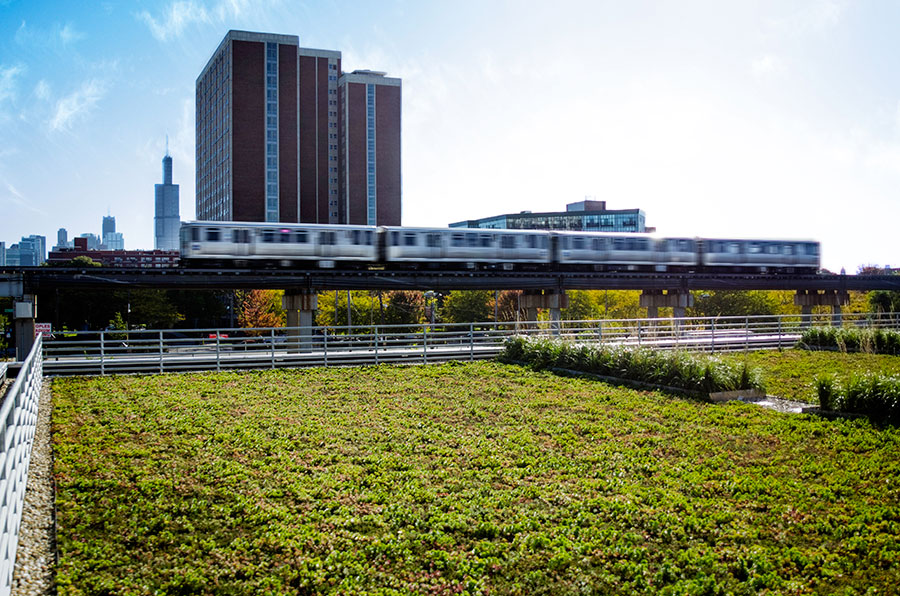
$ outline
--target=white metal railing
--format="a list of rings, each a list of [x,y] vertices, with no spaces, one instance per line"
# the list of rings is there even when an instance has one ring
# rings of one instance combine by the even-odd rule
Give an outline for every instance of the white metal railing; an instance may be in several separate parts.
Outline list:
[[[161,373],[175,371],[397,363],[425,363],[452,360],[471,360],[494,357],[502,350],[505,339],[514,335],[549,335],[572,341],[654,348],[717,352],[722,351],[786,348],[795,344],[806,325],[878,326],[900,328],[900,315],[844,315],[840,321],[829,315],[748,316],[708,318],[591,320],[552,322],[548,321],[419,325],[376,325],[366,326],[243,329],[151,330],[65,332],[44,339],[44,369],[47,374]]]
[[[26,487],[37,418],[38,406],[43,380],[43,351],[42,338],[39,334],[0,408],[0,435],[2,450],[2,467],[0,471],[0,494],[2,501],[0,512],[0,579],[0,596],[6,596],[10,594]]]

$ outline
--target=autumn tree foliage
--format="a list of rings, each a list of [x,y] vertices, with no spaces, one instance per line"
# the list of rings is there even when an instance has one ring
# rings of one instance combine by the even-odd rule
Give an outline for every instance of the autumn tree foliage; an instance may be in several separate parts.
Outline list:
[[[244,293],[238,318],[238,324],[243,328],[262,328],[281,327],[285,325],[286,315],[283,309],[281,300],[283,292],[276,290],[251,290]]]

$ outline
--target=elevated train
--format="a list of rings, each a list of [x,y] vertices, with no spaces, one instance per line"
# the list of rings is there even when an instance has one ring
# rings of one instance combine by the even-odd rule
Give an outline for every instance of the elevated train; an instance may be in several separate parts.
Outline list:
[[[559,270],[689,272],[816,273],[820,264],[820,244],[810,240],[662,237],[647,234],[493,229],[385,227],[338,225],[195,221],[182,223],[181,231],[181,260],[186,267],[223,267],[368,268],[402,269],[449,268],[477,270]]]

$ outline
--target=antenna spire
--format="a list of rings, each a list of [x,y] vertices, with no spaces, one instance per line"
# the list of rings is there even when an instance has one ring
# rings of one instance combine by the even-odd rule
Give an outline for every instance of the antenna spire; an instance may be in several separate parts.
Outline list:
[[[166,134],[166,151],[165,155],[167,156],[169,155],[168,144],[168,134]]]

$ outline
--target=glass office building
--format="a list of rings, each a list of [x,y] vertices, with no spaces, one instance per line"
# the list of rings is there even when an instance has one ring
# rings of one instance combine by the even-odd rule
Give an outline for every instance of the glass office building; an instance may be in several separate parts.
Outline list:
[[[450,224],[450,228],[529,229],[607,232],[652,232],[653,228],[646,228],[644,212],[640,209],[606,210],[604,201],[585,201],[568,205],[566,212],[547,212],[539,213],[525,212],[495,216],[474,220],[467,220]]]

